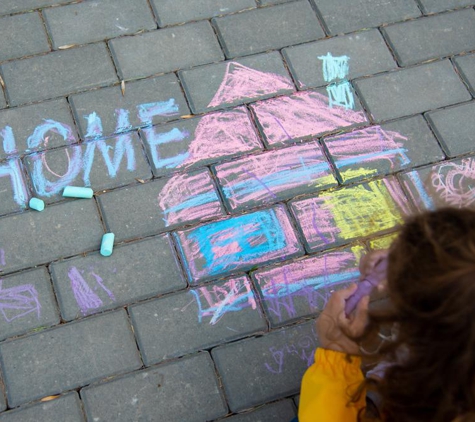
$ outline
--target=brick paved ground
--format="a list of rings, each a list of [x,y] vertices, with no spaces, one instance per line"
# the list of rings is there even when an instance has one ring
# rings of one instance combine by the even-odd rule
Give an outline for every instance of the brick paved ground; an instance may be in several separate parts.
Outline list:
[[[318,344],[313,322],[332,291],[358,278],[357,262],[364,250],[388,246],[404,217],[421,210],[445,206],[475,206],[475,0],[221,0],[1,0],[0,11],[0,421],[115,421],[288,421],[296,415],[300,380]],[[60,194],[67,185],[93,187],[93,199],[65,199]],[[115,250],[108,259],[99,254],[101,236],[108,231],[116,234]],[[46,201],[46,209],[40,213],[27,207],[32,195]]]

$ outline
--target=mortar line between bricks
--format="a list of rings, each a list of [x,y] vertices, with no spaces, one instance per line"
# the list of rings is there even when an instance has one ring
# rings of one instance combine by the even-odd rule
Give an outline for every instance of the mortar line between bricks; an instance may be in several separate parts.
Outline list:
[[[414,0],[414,1],[421,12],[423,16],[426,15],[424,6],[423,5],[421,1],[422,0]]]
[[[228,215],[232,215],[232,210],[230,206],[229,206],[223,191],[221,190],[221,186],[219,182],[218,183],[218,178],[216,172],[215,165],[218,165],[224,162],[220,162],[213,165],[206,166],[211,177],[211,182],[217,194],[220,203],[224,210],[227,216]]]
[[[233,60],[236,58],[230,58],[226,53],[226,48],[224,43],[224,39],[222,39],[218,26],[214,23],[214,18],[212,18],[208,20],[215,36],[217,40],[219,46],[222,52],[225,59],[219,63],[227,62],[225,61],[229,60]]]
[[[78,137],[78,141],[77,144],[82,144],[86,141],[81,138],[79,125],[76,121],[73,108],[71,103],[70,96],[71,95],[69,95],[65,97],[68,108],[69,114],[73,123],[74,128],[76,133]]]
[[[298,85],[298,81],[295,81],[293,75],[289,66],[286,61],[284,56],[282,52],[283,50],[283,48],[279,50],[277,50],[282,61],[284,67],[290,77],[290,82],[291,80],[294,87],[295,92],[299,92]]]
[[[130,314],[129,313],[129,305],[128,305],[124,307],[126,315],[127,323],[128,321],[129,328],[132,334],[136,345],[139,358],[142,364],[142,367],[138,370],[145,368],[146,366],[144,362],[144,361],[141,349],[139,345],[138,339],[136,334],[134,325]]]
[[[311,8],[313,9],[319,23],[323,30],[325,35],[325,39],[326,39],[332,36],[330,32],[330,30],[325,21],[318,7],[315,2],[308,0],[310,4]]]
[[[184,81],[181,80],[179,73],[179,71],[174,71],[173,74],[175,75],[178,82],[178,86],[181,91],[182,94],[186,104],[191,114],[189,115],[197,116],[197,117],[202,115],[203,117],[206,113],[195,114],[194,115],[191,106],[191,99],[188,99],[185,88],[184,87]],[[152,125],[152,127],[155,126],[160,126],[158,125]],[[183,120],[182,116],[181,118],[180,116],[180,120]]]
[[[107,52],[114,68],[115,72],[119,82],[119,87],[120,85],[122,89],[122,83],[124,83],[124,87],[126,82],[124,80],[120,75],[119,66],[116,62],[113,55],[109,44],[109,40],[104,40],[103,42],[105,43],[106,49]]]
[[[214,359],[212,352],[213,349],[220,346],[215,346],[207,352],[209,356],[213,366],[214,372],[218,386],[218,388],[222,395],[223,400],[228,412],[226,416],[232,413],[231,409],[230,408],[230,402],[228,398],[224,384],[224,380],[221,375],[218,369],[218,366]],[[226,343],[226,344],[235,343],[233,342],[228,342],[230,343]]]
[[[159,24],[158,20],[159,20],[158,14],[155,13],[155,10],[153,6],[152,5],[151,0],[146,0],[148,6],[150,10],[153,17],[154,21],[156,25],[156,29],[160,29]]]
[[[460,57],[465,57],[461,55],[457,55],[459,56],[453,56],[449,58],[450,61],[454,70],[468,91],[472,97],[472,99],[475,98],[474,95],[471,90],[469,85],[468,80],[465,80],[463,73],[459,68],[455,61],[455,58]]]
[[[12,12],[8,13],[0,14],[0,17],[18,15],[40,10],[47,9],[55,8],[67,5],[80,3],[84,0],[79,0],[68,2],[61,2],[61,0],[59,0],[59,3],[52,5],[39,6],[31,8],[24,9],[16,12]]]
[[[62,325],[61,324],[66,322],[63,318],[61,311],[61,308],[59,303],[59,299],[54,285],[52,272],[51,271],[50,264],[49,264],[45,266],[49,279],[49,284],[53,293],[53,300],[55,308],[59,316],[60,321],[58,325]]]
[[[248,271],[246,274],[250,281],[251,287],[251,289],[254,295],[258,307],[258,311],[264,320],[266,324],[266,332],[269,332],[271,329],[271,323],[264,306],[264,301],[259,294],[259,291],[252,275],[256,270],[252,270],[254,271]]]
[[[399,69],[403,68],[400,63],[397,56],[395,49],[389,39],[386,35],[386,33],[383,29],[383,27],[379,27],[377,28],[383,40],[398,68]],[[406,68],[408,67],[403,67]]]
[[[168,238],[171,249],[179,270],[181,279],[186,283],[186,288],[181,290],[185,290],[191,288],[192,286],[187,276],[183,259],[180,253],[175,236],[175,231],[170,231],[172,232],[168,232]]]
[[[44,17],[42,9],[41,9],[37,11],[40,17],[41,21],[41,22],[46,34],[48,43],[50,50],[50,52],[53,51],[53,45],[52,38],[52,34],[50,33],[49,26],[47,25],[45,17]]]
[[[249,104],[244,104],[253,129],[259,142],[259,146],[261,147],[261,151],[269,151],[269,149],[265,142],[264,143],[263,135],[259,129],[257,116],[256,116],[252,107],[250,106],[254,103],[247,103]]]

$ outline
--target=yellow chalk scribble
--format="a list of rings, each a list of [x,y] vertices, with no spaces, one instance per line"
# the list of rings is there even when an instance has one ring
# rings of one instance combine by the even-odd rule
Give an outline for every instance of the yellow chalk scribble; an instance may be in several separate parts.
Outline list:
[[[397,232],[391,234],[373,239],[369,242],[369,245],[372,250],[384,249],[388,249],[396,238],[398,234]]]
[[[330,195],[323,197],[324,203],[323,207],[331,212],[335,226],[339,229],[341,238],[346,239],[352,239],[360,237],[365,237],[378,232],[391,229],[402,222],[402,216],[401,207],[391,195],[390,189],[394,194],[401,189],[396,187],[395,182],[379,180],[360,185],[335,191]]]
[[[352,169],[350,168],[340,172],[343,181],[354,180],[364,179],[376,174],[377,174],[378,170],[376,169],[362,168],[356,169]]]
[[[361,258],[365,253],[366,252],[365,248],[361,245],[359,244],[355,244],[357,245],[352,245],[350,248],[357,262],[359,262]]]

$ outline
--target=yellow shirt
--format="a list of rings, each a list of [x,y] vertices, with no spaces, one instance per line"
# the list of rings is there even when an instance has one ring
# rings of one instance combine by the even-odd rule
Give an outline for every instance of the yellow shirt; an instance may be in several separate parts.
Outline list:
[[[299,422],[356,422],[359,411],[366,406],[365,393],[364,391],[357,402],[350,402],[351,395],[364,379],[361,369],[361,357],[351,356],[351,363],[347,359],[347,354],[330,350],[318,348],[315,353],[315,363],[307,369],[302,381],[298,415]]]

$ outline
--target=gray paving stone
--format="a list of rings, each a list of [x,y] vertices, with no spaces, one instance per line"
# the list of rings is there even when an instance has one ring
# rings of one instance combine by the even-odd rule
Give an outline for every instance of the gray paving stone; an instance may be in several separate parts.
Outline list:
[[[223,54],[209,21],[203,21],[146,33],[129,37],[120,38],[109,41],[109,45],[118,69],[120,78],[125,80],[139,78],[161,73],[165,73],[180,69],[219,61],[223,59]]]
[[[222,380],[231,411],[239,411],[254,406],[258,404],[294,394],[299,391],[302,377],[305,371],[313,362],[314,352],[317,346],[314,320],[310,322],[276,331],[258,338],[253,338],[226,345],[213,349],[212,354]]]
[[[3,90],[4,89],[0,89],[0,109],[6,108],[7,106],[6,100],[5,97]],[[0,75],[1,77],[1,73]]]
[[[227,409],[217,379],[212,361],[207,353],[201,353],[191,357],[168,363],[96,386],[85,388],[81,392],[88,420],[98,420],[107,422],[153,421],[158,419],[169,422],[200,422],[217,418],[227,413]]]
[[[445,157],[436,139],[421,115],[399,120],[379,126],[373,126],[341,135],[325,138],[323,141],[337,169],[340,181],[344,183],[371,178],[378,175],[387,175],[411,167],[416,167],[441,160]]]
[[[287,399],[262,406],[252,411],[239,414],[220,420],[223,422],[289,422],[298,415],[291,400]]]
[[[273,49],[278,49],[292,45],[324,38],[325,35],[315,14],[307,0],[303,0],[287,4],[283,4],[272,7],[253,10],[234,15],[213,19],[227,58],[232,58],[262,52]]]
[[[78,394],[73,392],[68,394],[61,396],[56,399],[46,402],[20,408],[0,414],[0,422],[50,422],[54,421],[69,422],[84,422],[85,420]]]
[[[165,231],[181,225],[189,224],[214,218],[224,215],[224,211],[220,202],[210,174],[207,169],[187,174],[179,174],[172,177],[113,191],[100,196],[99,201],[108,230],[116,234],[116,241],[147,236]]]
[[[369,78],[360,80],[355,82],[356,88],[362,95],[362,99],[372,115],[377,122],[411,115],[470,100],[471,96],[461,81],[448,60],[431,63]]]
[[[122,132],[132,129],[166,122],[177,118],[181,115],[188,115],[189,111],[186,101],[176,76],[172,73],[164,76],[125,83],[125,91],[123,95],[120,86],[109,87],[74,95],[69,98],[80,133],[81,139],[90,139]]]
[[[76,388],[107,377],[140,368],[142,364],[125,311],[118,311],[64,325],[20,339],[6,342],[0,344],[0,354],[9,405],[14,406],[49,395]]]
[[[275,151],[269,151],[259,155],[253,155],[215,166],[214,170],[225,201],[228,208],[232,212],[237,212],[247,208],[251,208],[265,204],[270,204],[291,198],[295,196],[329,188],[338,185],[330,167],[317,142],[313,142],[297,145]]]
[[[410,204],[395,177],[387,178],[328,192],[321,192],[318,197],[294,200],[290,203],[291,209],[294,214],[301,233],[304,238],[307,251],[319,251],[350,243],[362,237],[367,237],[394,231],[413,210]]]
[[[270,263],[283,259],[289,259],[302,255],[303,251],[292,224],[284,207],[280,205],[270,209],[262,210],[224,220],[177,232],[175,234],[182,257],[182,261],[189,280],[192,283],[203,281],[234,273],[251,269],[257,265]]]
[[[49,6],[59,4],[63,4],[70,3],[77,0],[3,0],[0,5],[0,14],[7,14],[20,12],[40,8],[45,6]]]
[[[26,106],[13,108],[0,111],[0,135],[3,139],[3,147],[0,147],[0,161],[8,156],[13,156],[26,154],[31,152],[54,148],[71,144],[78,141],[76,130],[67,102],[64,98],[48,101]],[[11,132],[14,142],[13,148],[6,148],[5,142],[7,126],[11,128]]]
[[[67,321],[77,318],[128,304],[162,294],[181,289],[187,287],[173,251],[173,247],[168,235],[154,237],[143,241],[116,246],[111,256],[105,259],[97,253],[92,254],[54,263],[51,268],[54,285],[61,311],[62,318]],[[90,291],[87,301],[80,293],[85,291]]]
[[[11,276],[0,279],[0,290],[2,293],[2,305],[0,324],[0,341],[7,338],[23,334],[34,329],[49,327],[60,323],[58,311],[51,284],[49,275],[45,268],[39,268],[32,271],[24,272]]]
[[[282,3],[290,1],[293,1],[291,0],[257,0],[257,4],[260,6],[265,6]]]
[[[333,291],[347,287],[348,283],[358,281],[360,273],[358,269],[359,259],[364,252],[364,247],[357,244],[347,248],[336,250],[316,256],[309,257],[286,264],[282,264],[255,271],[252,275],[267,316],[274,327],[297,321],[298,319],[312,317],[323,310]]]
[[[405,66],[436,58],[452,55],[475,49],[475,10],[471,8],[458,11],[423,18],[407,22],[399,23],[382,28],[395,54],[400,65]]]
[[[143,129],[141,135],[155,176],[161,176],[179,170],[199,167],[246,153],[254,152],[263,149],[248,111],[245,107],[237,107],[237,108],[220,112],[207,114],[201,117],[180,120],[172,123]]]
[[[386,23],[391,23],[418,17],[421,13],[414,0],[396,0],[389,2],[385,0],[356,0],[349,3],[345,0],[312,0],[318,9],[329,32],[332,35],[351,32],[361,29],[376,27]]]
[[[267,331],[267,325],[257,306],[256,300],[249,279],[245,276],[234,279],[176,294],[170,295],[142,304],[129,307],[129,311],[138,343],[145,365],[149,366],[167,359],[178,357],[238,339],[259,332]]]
[[[50,51],[48,40],[40,15],[36,12],[17,15],[0,18],[0,39],[2,39],[2,48],[0,51],[0,61],[14,59],[22,57]],[[28,30],[20,31],[18,30],[21,26]]]
[[[325,86],[328,82],[324,80],[323,66],[324,62],[323,58],[329,54],[335,57],[349,56],[349,71],[346,79],[352,79],[394,69],[397,65],[379,31],[375,29],[344,36],[343,36],[287,48],[283,50],[283,54],[299,89]]]
[[[475,189],[473,183],[474,179],[475,155],[463,158],[449,161],[445,161],[438,164],[414,170],[399,176],[402,185],[415,205],[418,211],[430,210],[443,207],[470,208],[475,209]]]
[[[134,183],[139,179],[143,180],[152,179],[151,170],[146,159],[142,144],[136,132],[130,132],[110,139],[93,141],[69,147],[36,153],[26,157],[24,161],[28,170],[35,196],[39,197],[49,203],[55,202],[63,199],[62,193],[65,186],[85,186],[90,187],[95,191],[110,189]]]
[[[443,146],[446,153],[449,157],[453,157],[466,153],[475,152],[475,100],[469,103],[429,113],[426,116],[438,138]]]
[[[11,159],[0,163],[0,194],[2,198],[0,202],[0,216],[25,209],[27,205],[28,201],[31,196],[30,190],[27,184],[25,170],[20,160],[18,159]]]
[[[257,125],[267,145],[271,147],[295,143],[299,141],[312,139],[323,135],[342,131],[344,129],[366,125],[368,121],[357,96],[354,93],[352,85],[348,82],[329,85],[326,89],[322,88],[315,90],[302,91],[291,95],[268,99],[252,104],[251,108],[255,115]]]
[[[157,27],[151,10],[146,0],[135,0],[133,3],[127,0],[96,0],[60,7],[49,8],[42,12],[55,49],[62,46],[76,44],[83,44],[135,33],[140,30],[151,30]]]
[[[458,57],[454,60],[457,67],[463,78],[470,88],[473,95],[475,95],[475,54]]]
[[[0,412],[1,412],[6,409],[7,405],[5,396],[5,392],[3,382],[0,376]]]
[[[183,83],[184,89],[193,113],[200,113],[212,110],[246,103],[260,99],[293,92],[295,88],[278,52],[272,52],[267,54],[262,54],[230,61],[179,72],[179,76]]]
[[[71,49],[53,52],[46,55],[5,63],[0,67],[6,87],[6,92],[10,105],[15,105],[58,97],[90,88],[108,85],[117,81],[116,73],[105,44],[99,43]]]
[[[254,0],[196,0],[192,2],[185,0],[152,0],[151,3],[158,20],[159,27],[203,19],[206,19],[247,9],[255,8],[256,4]]]
[[[61,257],[73,256],[82,252],[99,248],[102,236],[104,232],[99,217],[96,206],[93,200],[75,200],[48,207],[46,212],[41,213],[33,211],[1,218],[0,223],[0,236],[5,265],[1,270],[6,273],[53,261]]]
[[[422,5],[424,13],[428,14],[441,12],[441,11],[453,9],[466,6],[475,5],[475,1],[471,0],[419,0]]]

